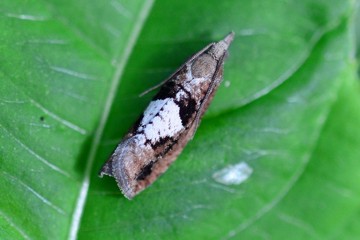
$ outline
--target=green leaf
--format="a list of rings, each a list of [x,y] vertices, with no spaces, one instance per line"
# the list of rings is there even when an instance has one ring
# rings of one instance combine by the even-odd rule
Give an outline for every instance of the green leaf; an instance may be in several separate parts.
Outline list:
[[[279,239],[357,239],[359,226],[360,194],[359,181],[360,137],[359,84],[355,77],[353,28],[355,1],[330,0],[326,1],[188,1],[110,1],[89,2],[84,0],[66,1],[23,1],[3,0],[0,6],[0,139],[0,239],[7,239]],[[152,93],[140,99],[138,94],[162,81],[191,55],[210,42],[219,40],[232,30],[237,33],[224,68],[224,80],[196,135],[170,169],[149,188],[131,201],[124,199],[112,178],[98,179],[97,171],[150,100]],[[248,179],[240,184],[227,185],[215,178],[213,174],[232,167],[244,163],[253,170]]]

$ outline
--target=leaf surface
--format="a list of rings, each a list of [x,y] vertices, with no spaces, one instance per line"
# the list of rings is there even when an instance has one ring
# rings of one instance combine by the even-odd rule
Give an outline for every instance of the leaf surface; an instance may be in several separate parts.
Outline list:
[[[360,135],[356,126],[360,120],[359,103],[359,86],[354,76],[352,26],[355,1],[220,1],[103,1],[90,4],[86,1],[15,1],[5,0],[0,5],[0,66],[0,173],[2,180],[0,184],[0,238],[9,239],[230,239],[284,239],[290,235],[297,239],[320,239],[355,238],[358,221],[360,191],[356,184],[360,179],[358,167]],[[125,200],[112,178],[98,179],[97,172],[121,138],[150,101],[152,93],[140,99],[138,94],[162,81],[191,55],[210,42],[217,41],[232,30],[237,34],[225,65],[224,81],[194,138],[170,169],[151,186],[132,201]],[[253,170],[250,178],[238,185],[227,185],[214,178],[214,173],[233,167],[244,162]]]

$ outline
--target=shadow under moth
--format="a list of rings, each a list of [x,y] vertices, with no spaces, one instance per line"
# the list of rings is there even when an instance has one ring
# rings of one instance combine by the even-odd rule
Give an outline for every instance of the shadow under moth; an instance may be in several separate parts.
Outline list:
[[[208,107],[213,97],[223,78],[223,68],[224,60],[227,55],[227,51],[234,37],[234,33],[230,32],[223,40],[210,44],[194,55],[181,66],[167,79],[161,83],[161,87],[159,91],[152,100],[147,108],[117,147],[109,159],[103,166],[99,172],[99,176],[107,175],[115,178],[118,186],[127,199],[131,199],[155,181],[169,166],[177,157],[181,152],[189,140],[191,140],[199,124],[201,118]]]

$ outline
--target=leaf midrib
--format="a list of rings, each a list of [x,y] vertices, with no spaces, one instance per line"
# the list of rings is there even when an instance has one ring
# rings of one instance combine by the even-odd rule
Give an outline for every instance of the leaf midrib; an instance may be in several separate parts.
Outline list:
[[[116,58],[119,59],[118,63],[115,68],[115,71],[110,84],[109,93],[104,106],[99,123],[97,127],[90,147],[90,151],[86,161],[86,165],[83,179],[78,197],[76,201],[76,206],[73,213],[70,226],[68,238],[72,240],[77,238],[79,228],[82,214],[84,209],[88,191],[90,183],[90,175],[92,171],[93,164],[103,133],[110,111],[113,101],[114,101],[118,86],[119,86],[124,69],[127,63],[133,49],[137,41],[139,35],[147,17],[151,9],[153,4],[153,0],[147,0],[143,5],[138,15],[132,31],[130,34],[124,49],[124,53]]]

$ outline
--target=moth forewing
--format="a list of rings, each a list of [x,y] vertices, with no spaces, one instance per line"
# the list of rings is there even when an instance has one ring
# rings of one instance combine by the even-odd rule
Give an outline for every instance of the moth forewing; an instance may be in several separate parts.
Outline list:
[[[135,125],[128,133],[115,150],[111,157],[103,166],[99,174],[100,176],[107,175],[114,177],[119,187],[123,193],[129,200],[151,184],[162,174],[177,157],[181,152],[187,143],[193,136],[199,124],[201,118],[208,107],[222,79],[224,59],[227,54],[227,50],[234,37],[234,33],[232,32],[219,42],[210,44],[187,60],[183,65],[162,84],[160,89]]]

